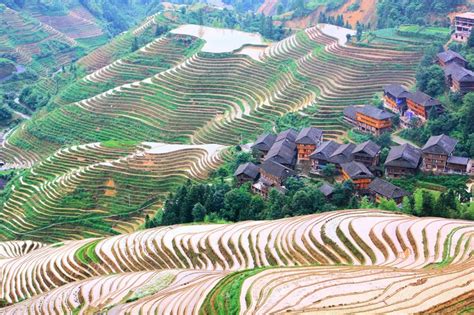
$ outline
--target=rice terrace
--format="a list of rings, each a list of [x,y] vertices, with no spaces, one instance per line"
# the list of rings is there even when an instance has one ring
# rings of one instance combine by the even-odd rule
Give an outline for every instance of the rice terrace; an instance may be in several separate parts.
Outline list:
[[[353,0],[275,1],[224,0],[220,1],[102,0],[0,0],[0,287],[0,314],[434,314],[474,314],[474,31],[474,2],[466,0]]]

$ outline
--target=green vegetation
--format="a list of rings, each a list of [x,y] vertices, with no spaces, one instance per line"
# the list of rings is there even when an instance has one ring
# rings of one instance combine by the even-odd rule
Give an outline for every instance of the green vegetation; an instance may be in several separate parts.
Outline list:
[[[101,262],[100,258],[96,255],[95,249],[100,240],[96,240],[86,244],[80,248],[76,251],[75,256],[79,261],[85,265],[88,265],[94,263],[94,264],[98,264]]]
[[[441,18],[438,23],[445,26],[449,26],[448,18],[446,20],[446,13],[452,12],[456,7],[465,3],[465,0],[410,0],[406,1],[392,0],[382,0],[377,2],[378,27],[381,28],[392,27],[407,24],[413,24],[424,25],[430,23],[430,15],[435,14],[439,15]]]
[[[211,314],[228,315],[239,314],[241,305],[240,304],[240,298],[243,282],[247,279],[269,268],[266,268],[259,268],[241,271],[232,273],[219,281],[209,293],[203,303],[199,312],[201,314]],[[249,298],[247,295],[246,300],[248,306],[250,303]]]

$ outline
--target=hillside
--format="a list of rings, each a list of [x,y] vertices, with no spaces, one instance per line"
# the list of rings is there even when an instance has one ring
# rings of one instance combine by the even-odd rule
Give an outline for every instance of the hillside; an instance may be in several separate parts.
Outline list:
[[[418,51],[399,51],[396,46],[362,48],[344,45],[346,31],[329,26],[320,25],[300,32],[280,42],[272,44],[258,53],[250,52],[215,54],[199,51],[199,44],[192,44],[196,40],[187,35],[185,50],[159,51],[159,42],[174,40],[172,34],[158,40],[129,57],[115,62],[85,77],[61,94],[57,100],[60,105],[52,110],[43,110],[20,128],[16,129],[2,146],[0,159],[13,166],[30,165],[65,145],[76,143],[102,142],[114,139],[176,143],[216,143],[225,145],[234,144],[243,139],[250,139],[262,131],[264,126],[285,113],[302,111],[307,112],[313,124],[326,130],[329,138],[337,138],[343,135],[347,128],[340,118],[344,106],[366,103],[388,83],[399,83],[409,86],[414,83],[415,69],[421,55]],[[148,65],[148,61],[142,57],[149,52],[152,46],[157,48],[156,53],[174,61],[161,68],[157,68],[155,75],[148,77],[137,64]],[[79,63],[97,59],[94,52]],[[111,47],[128,36],[124,35],[110,43]],[[108,85],[109,78],[123,86]],[[256,90],[257,82],[266,82],[264,87]],[[97,56],[104,56],[100,51],[109,46],[105,46],[97,51]],[[80,87],[80,94],[73,91]],[[171,66],[170,70],[158,72]]]
[[[392,213],[369,210],[349,210],[274,221],[246,222],[227,225],[197,225],[166,227],[119,236],[53,244],[12,242],[0,243],[0,274],[3,280],[0,296],[7,304],[32,297],[28,300],[0,310],[2,314],[21,312],[41,313],[46,310],[61,312],[88,312],[106,310],[111,313],[123,313],[130,312],[188,314],[200,311],[208,314],[226,311],[233,313],[260,313],[296,311],[387,312],[458,311],[472,307],[474,232],[473,222],[431,218],[422,219]]]

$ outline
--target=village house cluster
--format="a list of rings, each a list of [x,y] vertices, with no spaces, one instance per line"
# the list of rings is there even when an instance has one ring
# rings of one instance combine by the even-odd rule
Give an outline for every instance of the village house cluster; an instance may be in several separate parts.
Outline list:
[[[468,62],[463,56],[458,53],[451,50],[447,50],[442,52],[437,55],[437,61],[439,65],[443,68],[445,75],[446,84],[453,92],[457,92],[463,94],[469,93],[474,91],[474,72],[467,69]]]
[[[305,165],[309,168],[309,174],[322,175],[329,165],[334,165],[334,175],[338,181],[350,180],[359,194],[372,196],[376,201],[382,198],[393,199],[398,203],[410,193],[381,178],[385,176],[391,178],[414,175],[419,171],[438,174],[467,174],[471,172],[472,164],[470,159],[453,155],[457,141],[445,135],[432,136],[421,149],[408,144],[391,147],[383,166],[380,161],[381,147],[370,140],[360,144],[347,143],[341,144],[331,140],[323,141],[323,131],[313,127],[308,127],[299,132],[293,129],[289,129],[276,135],[270,134],[262,134],[252,146],[252,151],[259,161],[258,164],[246,163],[239,166],[234,175],[239,185],[248,182],[252,183],[252,191],[266,198],[271,188],[285,193],[285,183],[288,178],[300,176]],[[320,189],[326,196],[330,196],[333,190],[333,186],[325,182]]]

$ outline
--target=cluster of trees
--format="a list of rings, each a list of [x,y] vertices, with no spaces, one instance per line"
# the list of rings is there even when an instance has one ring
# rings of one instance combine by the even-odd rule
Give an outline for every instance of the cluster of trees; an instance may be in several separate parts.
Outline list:
[[[270,191],[268,199],[252,193],[248,183],[239,187],[233,187],[223,182],[215,184],[195,184],[190,181],[179,187],[174,194],[170,194],[165,203],[162,215],[146,221],[146,227],[152,227],[160,225],[169,225],[182,223],[201,222],[205,221],[214,222],[223,220],[237,222],[237,221],[271,219],[310,214],[346,208],[358,208],[359,204],[354,194],[354,189],[352,183],[336,184],[334,193],[330,201],[313,185],[305,183],[302,179],[290,178],[286,185],[288,192],[283,194],[274,189]]]
[[[395,27],[404,24],[415,24],[424,25],[430,23],[429,19],[433,13],[442,16],[449,12],[454,11],[455,8],[460,5],[465,4],[466,0],[406,0],[402,1],[398,0],[380,0],[377,4],[378,27],[380,28]],[[448,26],[450,21],[447,18],[440,24]]]
[[[230,10],[226,9],[220,10],[206,10],[202,9],[191,11],[183,8],[180,13],[180,20],[186,23],[204,25],[210,25],[216,27],[228,28],[233,29],[237,29],[249,32],[258,32],[267,38],[278,41],[286,37],[287,32],[282,25],[276,27],[273,23],[273,18],[270,16],[266,16],[252,12],[241,13],[235,10]]]
[[[347,28],[352,29],[352,27],[347,20],[345,23],[344,19],[344,17],[342,14],[335,17],[333,16],[326,15],[326,13],[322,12],[321,12],[319,16],[318,21],[320,23],[324,23],[331,24]]]
[[[47,105],[51,97],[50,93],[46,93],[36,88],[33,84],[32,86],[28,86],[24,88],[21,92],[19,96],[19,101],[29,107],[33,111],[38,109]]]

